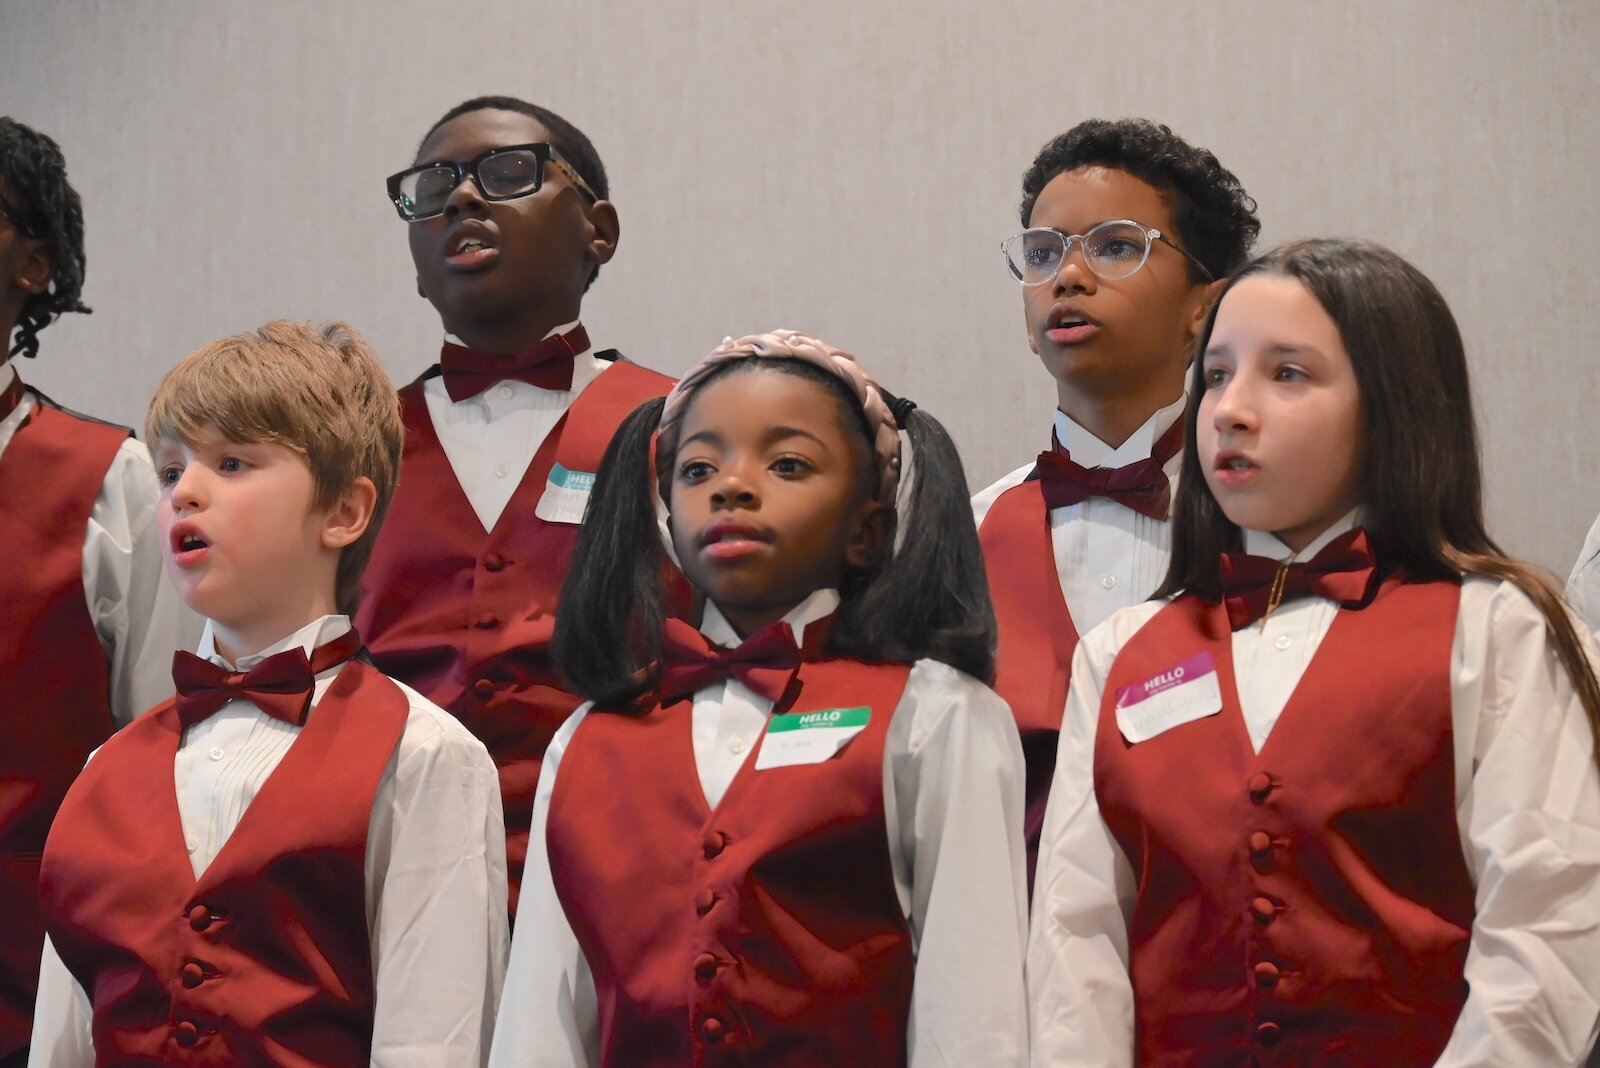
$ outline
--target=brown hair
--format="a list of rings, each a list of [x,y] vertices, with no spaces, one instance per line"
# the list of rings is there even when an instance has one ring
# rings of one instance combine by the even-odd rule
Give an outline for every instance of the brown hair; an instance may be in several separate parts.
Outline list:
[[[1237,273],[1212,305],[1195,349],[1190,396],[1197,399],[1205,390],[1203,358],[1220,305],[1231,287],[1250,275],[1271,274],[1297,280],[1314,296],[1339,330],[1357,381],[1366,431],[1362,485],[1366,523],[1380,571],[1419,580],[1457,580],[1465,574],[1512,582],[1540,608],[1557,655],[1589,717],[1600,761],[1600,686],[1557,588],[1539,569],[1507,556],[1488,534],[1483,514],[1479,451],[1463,342],[1447,303],[1429,279],[1402,257],[1379,244],[1358,240],[1312,239],[1292,243],[1263,254]],[[1158,597],[1187,592],[1213,602],[1220,597],[1219,553],[1241,548],[1240,529],[1227,519],[1205,479],[1197,449],[1198,403],[1191,403],[1186,428],[1186,448],[1175,506],[1173,556]]]
[[[341,321],[322,324],[275,320],[252,332],[217,340],[188,356],[168,373],[156,391],[145,423],[146,440],[152,451],[163,441],[193,442],[207,427],[238,443],[276,443],[303,455],[313,476],[315,507],[332,508],[359,477],[367,476],[378,490],[373,515],[364,535],[341,551],[335,591],[340,612],[355,614],[361,578],[395,488],[403,438],[399,397],[373,351],[353,328]]]

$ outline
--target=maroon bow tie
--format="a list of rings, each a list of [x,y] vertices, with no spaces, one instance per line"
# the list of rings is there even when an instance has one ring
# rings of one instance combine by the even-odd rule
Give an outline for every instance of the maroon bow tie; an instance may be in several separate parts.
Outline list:
[[[447,342],[443,345],[440,361],[445,388],[453,403],[481,394],[497,381],[515,379],[549,390],[569,390],[572,385],[575,355],[589,349],[590,341],[581,323],[566,333],[549,337],[523,352],[507,355],[492,355]]]
[[[1330,542],[1308,562],[1285,565],[1268,558],[1243,554],[1223,553],[1221,559],[1221,587],[1232,630],[1238,630],[1271,613],[1280,602],[1307,595],[1316,595],[1337,602],[1342,608],[1359,609],[1368,604],[1376,587],[1377,572],[1366,531],[1358,526]]]
[[[801,657],[789,624],[781,622],[762,627],[732,650],[713,646],[694,626],[673,617],[666,624],[660,687],[662,705],[669,705],[731,676],[752,691],[777,705],[781,703],[800,663]]]
[[[177,691],[176,706],[180,721],[186,729],[213,714],[234,699],[248,700],[267,714],[297,727],[304,722],[312,697],[316,675],[356,657],[363,645],[354,627],[339,637],[316,648],[310,658],[299,647],[266,658],[246,672],[233,672],[183,650],[174,654],[173,675]]]
[[[20,403],[24,393],[24,388],[19,375],[13,374],[11,382],[0,395],[0,419],[3,419],[14,411]]]
[[[1051,509],[1079,503],[1093,496],[1107,497],[1151,518],[1164,521],[1170,515],[1171,485],[1163,467],[1178,453],[1182,445],[1184,420],[1180,418],[1157,440],[1151,457],[1120,468],[1085,468],[1070,459],[1070,453],[1056,441],[1051,450],[1040,454],[1035,468],[1047,507]]]

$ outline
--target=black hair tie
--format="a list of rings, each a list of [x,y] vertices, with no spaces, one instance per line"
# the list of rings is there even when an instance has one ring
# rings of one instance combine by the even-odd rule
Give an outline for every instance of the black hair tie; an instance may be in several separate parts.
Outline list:
[[[908,417],[917,407],[916,403],[907,397],[897,397],[884,391],[883,395],[898,428],[905,429]]]

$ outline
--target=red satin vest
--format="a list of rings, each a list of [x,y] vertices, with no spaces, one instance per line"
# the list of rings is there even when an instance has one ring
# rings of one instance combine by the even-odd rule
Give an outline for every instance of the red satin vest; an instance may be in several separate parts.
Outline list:
[[[196,880],[188,859],[173,781],[173,764],[182,732],[172,701],[162,704],[114,736],[88,764],[63,803],[46,848],[41,884],[53,944],[95,1007],[92,1028],[98,1063],[124,1065],[177,1064],[365,1068],[370,1057],[375,997],[363,872],[373,797],[405,726],[409,703],[399,686],[359,660],[342,668],[210,867]]]
[[[620,422],[642,402],[668,392],[672,379],[619,359],[586,387],[543,442],[492,531],[485,532],[442,449],[428,413],[422,384],[437,368],[402,390],[405,440],[399,485],[364,576],[358,624],[376,664],[456,716],[484,743],[498,767],[507,833],[507,859],[514,913],[541,759],[551,737],[581,700],[566,690],[550,657],[557,599],[581,527],[539,519],[534,511],[556,463],[573,472],[594,473]]]
[[[109,662],[93,624],[83,585],[84,533],[107,472],[129,431],[62,412],[35,395],[34,404],[0,457],[0,600],[6,621],[0,628],[0,706],[7,724],[0,738],[0,916],[0,1058],[28,1046],[45,928],[38,898],[39,858],[59,804],[91,752],[115,729],[109,698]]]
[[[686,701],[638,715],[596,711],[584,717],[562,759],[549,811],[547,839],[556,890],[596,980],[602,1040],[601,1063],[608,1068],[696,1065],[903,1066],[914,968],[910,933],[894,888],[883,804],[883,741],[910,668],[830,660],[804,664],[795,711],[869,706],[871,721],[838,755],[819,764],[755,770],[755,755],[746,760],[715,810],[708,808],[697,773],[691,734],[692,704]]]
[[[1048,513],[1039,481],[1028,480],[1001,493],[988,511],[978,532],[998,629],[995,690],[1010,706],[1018,724],[1025,760],[1025,805],[1024,822],[1028,884],[1031,890],[1050,785],[1054,774],[1059,734],[1078,635],[1063,595],[1055,559]]]
[[[1366,609],[1339,613],[1259,754],[1253,751],[1239,707],[1226,612],[1184,597],[1161,610],[1119,653],[1108,676],[1095,749],[1095,792],[1103,816],[1135,870],[1139,890],[1129,929],[1138,1064],[1419,1066],[1432,1065],[1446,1043],[1467,993],[1463,970],[1476,906],[1456,820],[1450,665],[1460,587],[1454,583],[1405,584],[1391,578]],[[1154,678],[1203,651],[1214,659],[1224,706],[1220,713],[1177,726],[1135,746],[1125,742],[1114,715],[1117,690]]]

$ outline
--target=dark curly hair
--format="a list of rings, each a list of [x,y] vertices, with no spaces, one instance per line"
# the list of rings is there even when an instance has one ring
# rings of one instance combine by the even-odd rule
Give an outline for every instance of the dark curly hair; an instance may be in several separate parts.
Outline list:
[[[36,356],[38,349],[37,333],[64,312],[90,313],[91,309],[79,300],[85,273],[84,230],[80,197],[67,180],[65,160],[56,141],[8,117],[0,117],[0,189],[13,224],[24,237],[47,240],[52,274],[45,290],[30,297],[22,306],[16,326],[15,340],[6,355]]]
[[[600,156],[587,135],[561,116],[545,108],[514,97],[493,95],[472,98],[457,105],[448,111],[429,128],[418,148],[419,158],[421,148],[439,127],[464,114],[480,110],[505,110],[525,115],[540,123],[549,132],[552,146],[580,175],[600,200],[609,200],[608,180]],[[592,284],[600,269],[596,264],[584,289]]]
[[[1216,278],[1227,277],[1243,266],[1260,229],[1255,200],[1248,196],[1235,175],[1223,167],[1211,152],[1188,144],[1168,127],[1140,119],[1103,120],[1091,118],[1049,141],[1040,151],[1024,176],[1020,216],[1023,226],[1029,225],[1036,201],[1046,185],[1059,174],[1084,167],[1099,166],[1123,171],[1157,189],[1170,204],[1178,237],[1186,249]],[[1208,282],[1191,263],[1190,275],[1193,282]]]

